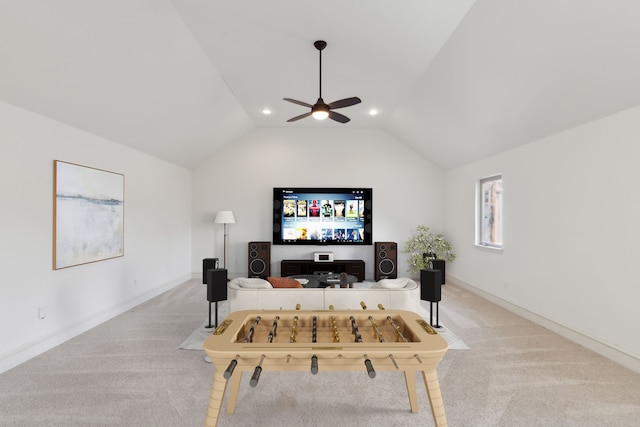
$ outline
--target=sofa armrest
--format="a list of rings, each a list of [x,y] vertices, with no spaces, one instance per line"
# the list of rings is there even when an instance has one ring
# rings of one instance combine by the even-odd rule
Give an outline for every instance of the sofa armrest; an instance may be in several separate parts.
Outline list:
[[[230,313],[242,310],[255,310],[258,302],[258,293],[263,290],[242,288],[228,284],[227,290],[228,312]]]

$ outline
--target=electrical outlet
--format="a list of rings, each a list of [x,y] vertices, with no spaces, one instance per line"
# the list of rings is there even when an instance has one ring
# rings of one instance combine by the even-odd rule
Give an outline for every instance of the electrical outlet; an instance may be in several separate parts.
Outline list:
[[[38,307],[38,316],[39,320],[42,320],[46,318],[47,314],[47,307],[45,306],[40,306],[42,307]]]

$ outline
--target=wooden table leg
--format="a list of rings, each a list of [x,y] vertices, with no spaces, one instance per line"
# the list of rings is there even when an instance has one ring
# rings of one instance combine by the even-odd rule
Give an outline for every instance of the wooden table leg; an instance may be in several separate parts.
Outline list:
[[[229,396],[227,410],[228,415],[234,413],[241,381],[242,376],[242,372],[236,372],[231,378],[231,383],[229,392]]]
[[[431,371],[422,371],[422,374],[429,400],[435,424],[438,427],[447,427],[447,422],[437,374],[435,369]]]
[[[417,396],[415,376],[415,371],[408,371],[404,371],[406,385],[410,404],[412,414],[418,412]]]
[[[209,404],[205,421],[205,427],[215,427],[217,424],[226,387],[227,382],[223,375],[223,371],[216,369],[214,377],[214,381],[212,387]]]

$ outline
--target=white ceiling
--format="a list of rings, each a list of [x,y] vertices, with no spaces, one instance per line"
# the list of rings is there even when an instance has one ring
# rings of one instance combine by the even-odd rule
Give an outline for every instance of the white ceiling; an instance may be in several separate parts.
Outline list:
[[[295,0],[55,0],[0,0],[0,100],[189,168],[255,127],[285,127],[375,128],[389,132],[447,170],[640,104],[640,2],[636,0],[401,0],[325,0],[318,2]],[[305,108],[282,100],[285,96],[313,104],[318,97],[318,53],[312,43],[321,38],[329,43],[323,54],[323,98],[327,102],[358,95],[363,103],[338,111],[352,119],[346,124],[307,118],[291,124],[285,120],[306,112]],[[379,116],[368,116],[370,108],[379,109]],[[266,107],[274,112],[268,117],[260,112]]]

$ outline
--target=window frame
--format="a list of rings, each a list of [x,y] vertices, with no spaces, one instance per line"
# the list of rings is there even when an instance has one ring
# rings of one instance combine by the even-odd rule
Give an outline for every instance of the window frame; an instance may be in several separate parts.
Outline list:
[[[501,173],[493,175],[477,180],[476,193],[476,228],[475,245],[484,248],[498,250],[502,250],[504,245],[503,234],[504,207],[503,192],[503,175]],[[500,243],[493,243],[490,238],[486,238],[485,221],[485,203],[484,199],[485,195],[484,186],[488,183],[496,182],[500,182],[498,191],[499,199],[497,204],[499,221],[497,223],[499,227],[498,231],[500,238]]]

